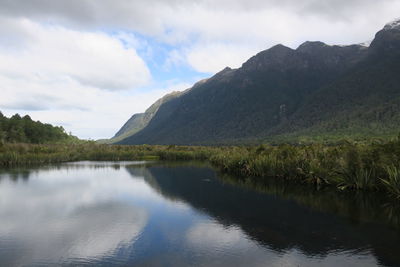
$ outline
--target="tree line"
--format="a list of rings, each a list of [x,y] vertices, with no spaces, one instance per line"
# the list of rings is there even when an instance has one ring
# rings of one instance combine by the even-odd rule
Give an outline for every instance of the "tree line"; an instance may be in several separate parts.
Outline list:
[[[41,121],[33,121],[30,116],[26,115],[22,117],[18,114],[13,115],[9,118],[5,116],[0,112],[0,143],[30,143],[34,144],[53,143],[76,140],[78,140],[78,138],[66,133],[63,127],[59,126],[54,126],[50,124],[39,122]]]

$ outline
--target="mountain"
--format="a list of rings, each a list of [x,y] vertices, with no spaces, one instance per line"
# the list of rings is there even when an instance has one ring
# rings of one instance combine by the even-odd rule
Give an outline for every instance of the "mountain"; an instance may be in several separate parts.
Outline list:
[[[153,104],[143,113],[138,113],[133,115],[111,139],[106,141],[106,143],[114,143],[122,140],[138,132],[147,126],[147,125],[156,113],[161,105],[181,95],[181,92],[173,91],[175,92],[170,93],[159,99]]]
[[[361,45],[339,46],[332,46],[319,42],[306,42],[294,49],[281,45],[277,45],[254,56],[237,69],[226,68],[209,79],[199,83],[180,95],[161,104],[153,116],[141,130],[118,142],[122,144],[211,144],[256,143],[266,141],[283,141],[320,140],[348,137],[354,138],[361,137],[395,136],[400,130],[400,20],[387,25],[377,34],[369,47]]]

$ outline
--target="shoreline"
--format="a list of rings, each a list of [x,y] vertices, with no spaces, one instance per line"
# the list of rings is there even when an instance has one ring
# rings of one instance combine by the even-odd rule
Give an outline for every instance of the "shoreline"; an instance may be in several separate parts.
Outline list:
[[[314,144],[297,146],[289,145],[262,145],[251,147],[240,147],[234,146],[226,147],[139,145],[135,146],[119,145],[101,145],[93,143],[79,144],[4,144],[0,146],[0,167],[15,167],[23,165],[33,165],[51,163],[57,163],[86,160],[99,161],[143,160],[178,161],[196,160],[209,162],[223,173],[235,174],[241,177],[256,177],[260,179],[280,179],[302,183],[312,184],[318,187],[326,186],[344,190],[381,191],[391,196],[394,201],[400,200],[400,140],[383,143],[352,143],[348,142],[337,145],[330,145]]]

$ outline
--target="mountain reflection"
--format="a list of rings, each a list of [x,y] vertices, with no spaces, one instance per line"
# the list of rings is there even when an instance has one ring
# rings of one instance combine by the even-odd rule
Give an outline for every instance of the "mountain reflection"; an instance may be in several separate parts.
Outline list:
[[[167,165],[149,167],[144,171],[140,170],[146,182],[162,195],[170,199],[178,199],[187,203],[195,208],[212,216],[228,229],[238,226],[252,238],[264,246],[281,253],[294,248],[299,249],[309,256],[326,256],[330,253],[356,251],[374,254],[380,262],[386,265],[395,265],[400,262],[400,242],[398,230],[383,223],[384,213],[381,202],[369,199],[364,195],[357,195],[351,196],[331,191],[314,192],[308,187],[305,192],[302,186],[290,186],[278,183],[262,184],[250,184],[228,176],[217,178],[215,173],[212,169],[205,167],[198,168],[191,166],[171,167]],[[127,167],[128,171],[134,175],[138,174],[138,169]]]

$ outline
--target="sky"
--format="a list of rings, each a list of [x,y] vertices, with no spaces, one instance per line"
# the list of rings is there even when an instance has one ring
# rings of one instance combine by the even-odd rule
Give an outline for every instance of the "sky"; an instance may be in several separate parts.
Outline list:
[[[209,77],[227,66],[237,68],[249,58],[259,52],[279,43],[295,48],[303,42],[319,40],[331,45],[345,45],[370,41],[384,25],[400,16],[400,0],[185,0],[0,0],[0,111],[8,116],[18,113],[22,115],[29,114],[32,119],[64,127],[66,131],[84,139],[111,138],[134,113],[143,112],[160,97],[172,91],[181,91],[191,87],[196,81]]]

